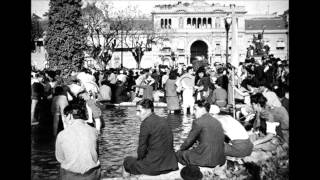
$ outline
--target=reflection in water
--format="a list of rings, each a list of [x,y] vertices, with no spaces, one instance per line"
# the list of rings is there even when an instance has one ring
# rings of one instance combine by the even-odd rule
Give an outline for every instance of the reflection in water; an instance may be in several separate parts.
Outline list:
[[[125,156],[136,156],[136,152],[138,144],[139,127],[141,123],[136,116],[136,107],[116,107],[114,108],[106,109],[102,111],[103,118],[105,123],[105,127],[99,139],[99,157],[101,164],[102,177],[116,177],[121,175],[121,167]],[[54,156],[54,143],[44,144],[40,144],[36,142],[32,142],[32,173],[33,179],[56,179],[58,175],[59,165]],[[167,114],[166,108],[155,108],[155,113],[160,116],[166,118],[174,134],[174,147],[176,151],[183,142],[191,128],[193,116],[187,115],[188,116],[173,114]],[[32,138],[34,138],[35,134],[32,134]]]

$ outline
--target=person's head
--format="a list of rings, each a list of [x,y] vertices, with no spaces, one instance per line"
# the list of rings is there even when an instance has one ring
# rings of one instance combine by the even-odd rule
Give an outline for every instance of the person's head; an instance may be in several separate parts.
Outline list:
[[[188,66],[187,69],[187,73],[192,74],[193,72],[193,67],[192,66]]]
[[[204,114],[208,113],[210,109],[210,104],[204,100],[197,100],[195,103],[194,110],[195,108],[195,114],[196,118],[199,118]]]
[[[180,175],[183,179],[184,180],[201,180],[203,178],[203,174],[201,172],[199,167],[194,165],[188,165],[184,167],[183,167],[181,171],[180,170]]]
[[[78,103],[73,103],[68,105],[64,108],[63,113],[66,118],[65,118],[68,122],[68,120],[79,119],[85,120],[86,118],[86,106],[85,108],[84,104]]]
[[[200,71],[199,70],[198,75],[200,78],[204,77],[204,71]]]
[[[149,99],[143,99],[139,101],[138,101],[136,105],[137,107],[136,111],[137,115],[140,119],[141,120],[143,120],[148,116],[154,111],[154,108],[153,101]]]
[[[77,97],[85,100],[86,101],[90,99],[90,97],[89,93],[85,90],[84,90],[80,92],[79,92],[77,96]]]
[[[261,109],[266,107],[267,100],[263,95],[262,93],[257,93],[255,94],[251,96],[250,95],[250,100],[252,104],[253,109],[257,111],[261,111]]]

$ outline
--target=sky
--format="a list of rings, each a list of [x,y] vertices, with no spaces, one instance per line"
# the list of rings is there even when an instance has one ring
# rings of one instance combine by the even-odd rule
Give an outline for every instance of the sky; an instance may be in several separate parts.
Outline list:
[[[283,13],[284,11],[289,9],[289,0],[235,0],[231,1],[227,0],[206,0],[204,1],[210,4],[215,3],[220,3],[221,5],[225,4],[227,5],[231,4],[235,4],[240,6],[244,6],[247,11],[247,14],[267,14],[267,13],[271,14],[277,12],[278,15]],[[147,15],[151,15],[150,13],[155,5],[162,4],[175,4],[179,1],[183,2],[191,2],[194,0],[129,0],[131,1],[125,0],[101,0],[99,1],[111,2],[115,10],[123,9],[129,5],[138,6],[139,10]],[[43,14],[49,10],[49,0],[31,0],[31,13],[34,13],[43,18]],[[83,0],[86,2],[91,0]]]

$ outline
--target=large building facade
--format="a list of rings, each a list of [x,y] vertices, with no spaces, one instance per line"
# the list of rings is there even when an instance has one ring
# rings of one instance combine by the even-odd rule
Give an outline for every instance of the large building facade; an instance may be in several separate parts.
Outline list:
[[[153,24],[152,30],[158,33],[166,33],[167,37],[161,44],[154,46],[150,52],[146,52],[141,61],[141,67],[152,67],[156,64],[163,63],[170,64],[173,54],[177,63],[190,64],[193,59],[202,58],[207,59],[210,63],[226,61],[226,39],[225,18],[232,13],[232,7],[228,5],[210,4],[202,0],[195,0],[189,3],[183,3],[179,2],[175,4],[163,5],[156,5],[151,14],[151,19],[145,20]],[[263,37],[264,43],[269,45],[271,54],[282,59],[288,59],[288,29],[285,24],[285,20],[282,17],[274,15],[264,15],[256,16],[248,15],[244,6],[235,6],[235,14],[238,20],[238,38],[239,62],[244,61],[247,53],[247,48],[252,42],[253,36],[263,32]],[[124,63],[124,67],[135,67],[133,57],[130,57],[130,53],[126,53],[122,62],[128,61],[128,63]],[[231,36],[232,28],[230,28],[228,45],[230,49],[228,53],[230,58],[232,40]],[[112,59],[120,59],[119,53],[115,53]]]

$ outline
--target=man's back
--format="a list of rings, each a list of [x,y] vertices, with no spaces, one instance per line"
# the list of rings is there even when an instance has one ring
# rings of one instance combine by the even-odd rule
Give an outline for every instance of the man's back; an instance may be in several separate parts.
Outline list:
[[[173,144],[173,134],[166,120],[154,114],[152,114],[142,122],[140,129],[138,155],[139,164],[144,168],[148,169],[151,171],[163,171],[173,169],[177,169],[178,167],[176,158],[174,153]]]
[[[75,173],[83,173],[89,170],[94,167],[98,166],[99,164],[98,158],[96,150],[96,138],[97,140],[96,130],[88,125],[82,120],[75,120],[70,126],[59,133],[57,137],[56,146],[56,156],[57,160],[61,163],[62,168]]]
[[[201,166],[209,167],[213,167],[224,164],[225,160],[224,149],[224,134],[223,129],[221,124],[218,120],[214,118],[208,113],[203,115],[198,119],[193,122],[192,129],[189,133],[188,137],[185,141],[180,148],[181,152],[177,152],[179,157],[179,161],[185,162],[187,164],[191,164]],[[196,140],[199,140],[199,145],[195,148],[188,150],[193,145]]]

